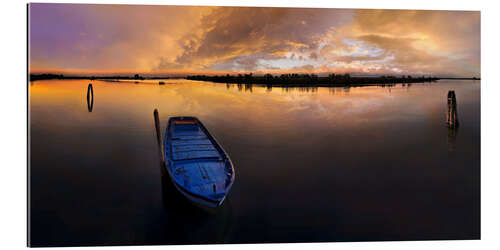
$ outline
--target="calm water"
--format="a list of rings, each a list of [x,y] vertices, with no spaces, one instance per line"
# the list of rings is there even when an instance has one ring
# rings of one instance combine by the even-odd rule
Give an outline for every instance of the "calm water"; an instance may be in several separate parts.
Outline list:
[[[480,81],[440,81],[436,83],[389,87],[291,89],[219,84],[181,80],[167,80],[165,85],[145,81],[138,84],[94,81],[94,101],[91,113],[86,100],[88,80],[56,80],[30,82],[31,184],[31,243],[36,246],[233,243],[336,241],[446,239],[478,239],[480,227]],[[153,116],[154,107],[159,109],[163,133],[169,116],[186,115],[197,116],[220,142],[232,159],[236,170],[236,181],[223,207],[216,214],[208,214],[190,205],[173,189],[169,180],[162,177]],[[446,94],[452,88],[457,96],[460,127],[456,133],[445,128]]]

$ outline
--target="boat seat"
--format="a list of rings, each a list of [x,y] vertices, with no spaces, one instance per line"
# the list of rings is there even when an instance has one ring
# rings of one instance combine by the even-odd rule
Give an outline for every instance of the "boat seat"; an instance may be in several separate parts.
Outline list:
[[[173,159],[176,160],[187,160],[191,159],[210,158],[216,158],[220,157],[220,155],[218,151],[214,150],[198,150],[194,151],[190,151],[174,152],[173,155]]]
[[[181,140],[177,139],[171,141],[172,146],[189,145],[212,145],[211,141],[208,139],[201,139],[185,140]]]
[[[183,145],[172,145],[173,160],[183,160],[192,159],[205,158],[220,157],[220,154],[212,144],[187,144]]]
[[[221,157],[220,153],[216,149],[208,138],[204,131],[200,129],[199,125],[193,120],[185,120],[181,121],[176,121],[171,133],[172,156],[173,160],[184,160],[206,158],[217,158]]]
[[[206,145],[201,144],[201,145],[196,144],[192,144],[190,145],[181,145],[173,146],[172,148],[172,152],[176,153],[176,152],[195,151],[216,150],[214,146],[212,145]]]

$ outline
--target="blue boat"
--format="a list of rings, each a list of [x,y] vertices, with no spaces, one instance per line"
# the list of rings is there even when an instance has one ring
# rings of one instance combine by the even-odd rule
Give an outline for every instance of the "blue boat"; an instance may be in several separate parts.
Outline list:
[[[166,162],[166,169],[176,189],[191,201],[203,207],[214,208],[221,206],[231,187],[234,182],[235,174],[233,165],[229,157],[223,149],[200,121],[194,117],[171,117],[169,120],[165,137],[164,151]]]

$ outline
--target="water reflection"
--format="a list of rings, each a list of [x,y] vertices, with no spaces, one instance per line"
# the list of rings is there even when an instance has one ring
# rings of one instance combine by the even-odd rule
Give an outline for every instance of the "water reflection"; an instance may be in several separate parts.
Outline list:
[[[356,87],[348,86],[324,86],[320,85],[306,86],[281,85],[274,86],[270,84],[262,84],[240,83],[225,83],[226,89],[229,90],[235,86],[240,92],[242,91],[246,92],[253,93],[254,87],[263,88],[265,89],[267,93],[271,93],[274,88],[279,88],[282,92],[287,93],[292,93],[296,91],[303,93],[317,93],[319,88],[325,88],[329,89],[331,93],[335,93],[336,89],[343,89],[345,93],[349,93],[351,88],[363,88],[367,87],[376,88],[387,88],[388,92],[392,92],[394,88],[398,88],[409,89],[412,85],[412,83],[391,83],[375,85],[361,86],[354,86]],[[434,84],[432,83],[419,83],[421,86]],[[215,86],[223,84],[212,83]]]
[[[252,91],[253,87],[253,84],[245,84],[245,92],[249,91],[250,93],[254,92]]]
[[[271,91],[272,93],[272,86],[273,85],[270,84],[266,85],[266,92],[270,93]]]
[[[215,211],[206,211],[192,204],[176,190],[168,175],[161,175],[161,183],[162,203],[168,219],[165,226],[172,229],[169,235],[165,235],[169,244],[184,244],[189,243],[193,244],[212,243],[228,243],[231,236],[232,227],[234,223],[233,221],[231,199],[227,199],[222,206]]]
[[[344,92],[345,93],[349,93],[351,89],[350,87],[345,87],[343,88]]]
[[[38,81],[30,86],[31,182],[32,239],[35,245],[76,244],[84,242],[99,244],[189,244],[227,242],[234,243],[317,241],[439,239],[477,238],[479,234],[480,85],[465,81],[443,81],[433,84],[413,84],[411,92],[406,91],[409,85],[386,88],[378,86],[345,88],[341,87],[289,88],[261,85],[247,86],[231,84],[227,85],[168,78],[161,87],[157,81],[123,82],[92,81],[99,94],[99,109],[90,116],[86,109],[92,102],[87,80]],[[163,172],[159,142],[166,127],[152,125],[151,112],[155,107],[162,111],[157,121],[167,121],[169,116],[190,115],[200,117],[238,166],[238,181],[232,189],[220,213],[213,215],[197,210],[177,192]],[[446,110],[446,92],[455,88],[460,112],[460,135],[455,131],[445,131],[443,126]],[[89,94],[88,104],[82,92],[86,86]]]
[[[284,85],[282,86],[274,86],[270,84],[260,84],[238,83],[225,83],[226,89],[229,90],[236,86],[239,92],[245,91],[243,92],[253,93],[254,87],[263,88],[266,90],[266,93],[272,93],[273,88],[279,88],[284,93],[292,93],[296,92],[303,93],[317,93],[319,88],[324,88],[329,90],[330,94],[334,94],[338,91],[342,91],[345,93],[349,93],[352,88],[365,88],[361,86],[354,87],[350,86],[293,86]],[[387,84],[382,84],[378,85],[368,86],[366,87],[377,88],[381,88],[386,89],[389,93],[393,91],[393,88],[400,88],[408,90],[411,87],[412,83],[389,83]],[[429,85],[433,83],[421,83],[421,85]],[[223,84],[214,83],[214,86]]]
[[[456,149],[456,137],[458,133],[459,123],[457,111],[457,104],[455,92],[454,90],[449,90],[447,96],[447,103],[446,122],[448,129],[448,135],[447,140],[448,144],[448,148],[450,152],[454,152]]]
[[[448,127],[447,130],[447,137],[448,151],[451,152],[455,152],[456,150],[457,138],[458,132],[458,128],[452,128]]]
[[[320,88],[324,88],[329,90],[329,93],[333,95],[337,93],[349,93],[352,88],[364,88],[359,86],[358,87],[344,86],[325,86],[327,87],[319,86],[309,86],[305,87],[301,86],[289,86],[285,85],[281,86],[274,86],[270,84],[260,84],[232,83],[225,83],[226,89],[230,91],[233,87],[237,88],[239,92],[244,92],[253,93],[255,87],[264,88],[266,93],[272,93],[273,88],[278,88],[284,93],[292,93],[296,92],[303,93],[317,93]],[[404,89],[408,89],[411,85],[411,83],[403,83],[401,84],[385,84],[370,86],[366,86],[373,88],[382,88],[386,89],[389,93],[393,91],[393,89],[399,86]]]

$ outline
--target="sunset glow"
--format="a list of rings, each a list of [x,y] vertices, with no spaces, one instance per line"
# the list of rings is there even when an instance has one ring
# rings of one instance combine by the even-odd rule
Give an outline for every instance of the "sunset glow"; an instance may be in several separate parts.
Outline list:
[[[29,7],[29,19],[30,73],[97,74],[185,74],[268,73],[285,73],[292,72],[315,73],[391,74],[417,74],[466,77],[480,77],[480,13],[476,11],[365,10],[342,9],[269,8],[119,5],[46,4],[34,4]]]

